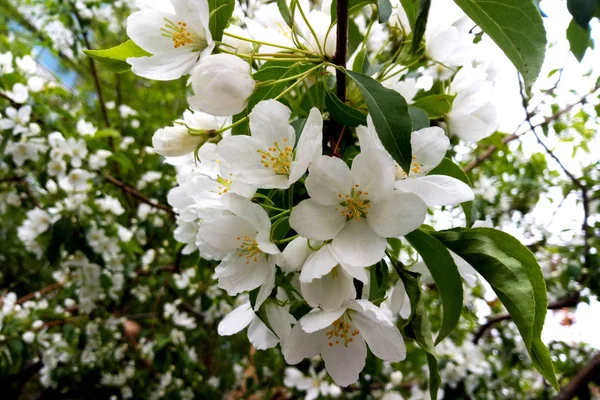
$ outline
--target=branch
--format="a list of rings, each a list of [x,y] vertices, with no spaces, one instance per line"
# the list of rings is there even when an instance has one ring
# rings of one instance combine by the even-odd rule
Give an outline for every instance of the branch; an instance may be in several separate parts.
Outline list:
[[[348,0],[337,0],[337,22],[336,31],[337,35],[336,46],[336,50],[334,60],[335,64],[344,68],[346,67],[348,32]],[[336,70],[337,88],[337,97],[344,103],[346,100],[346,76],[345,71]]]
[[[64,284],[64,282],[60,281],[62,282],[57,282],[49,285],[37,291],[30,293],[19,298],[16,302],[16,304],[21,304],[38,296],[39,295],[43,295],[54,290],[61,288]]]
[[[593,379],[600,374],[600,353],[597,353],[584,368],[580,370],[566,386],[562,388],[558,395],[553,400],[568,400],[572,399],[579,394],[579,391]]]
[[[140,201],[149,205],[154,208],[166,211],[172,218],[175,214],[173,210],[170,206],[158,203],[150,199],[137,190],[121,181],[115,178],[106,172],[104,175],[108,182],[119,188],[126,193],[131,195]]]
[[[499,322],[512,319],[511,314],[501,314],[501,315],[490,317],[486,323],[479,328],[475,335],[473,339],[473,343],[477,344],[478,342],[489,329],[495,324]],[[552,310],[575,307],[578,305],[580,298],[580,292],[575,292],[575,293],[564,299],[553,302],[548,304],[547,309]]]

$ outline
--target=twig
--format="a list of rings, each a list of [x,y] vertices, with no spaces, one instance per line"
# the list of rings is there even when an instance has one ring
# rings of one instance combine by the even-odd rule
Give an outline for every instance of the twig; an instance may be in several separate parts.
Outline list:
[[[600,353],[597,353],[585,367],[580,370],[566,386],[562,388],[558,395],[553,400],[568,400],[572,399],[579,394],[579,391],[600,373]]]
[[[158,203],[148,198],[140,192],[132,187],[119,180],[112,176],[108,173],[105,173],[104,175],[108,182],[119,188],[125,192],[131,195],[140,201],[149,205],[154,208],[162,210],[166,212],[173,217],[175,214],[173,210],[170,206]]]
[[[40,296],[60,288],[64,285],[64,282],[58,282],[51,284],[37,291],[30,293],[19,298],[16,302],[16,304],[21,304],[36,297],[40,295]]]
[[[503,314],[488,318],[488,321],[478,329],[473,339],[473,343],[477,344],[478,342],[489,329],[495,324],[499,322],[512,319],[511,314]],[[547,309],[552,310],[574,307],[578,305],[580,298],[580,292],[576,292],[565,299],[556,301],[548,304]]]
[[[348,32],[348,20],[349,16],[348,5],[348,0],[337,0],[337,23],[336,32],[337,34],[336,49],[334,60],[335,64],[344,68],[346,67]],[[336,70],[337,90],[337,97],[344,103],[346,100],[346,76],[345,72],[338,69]]]

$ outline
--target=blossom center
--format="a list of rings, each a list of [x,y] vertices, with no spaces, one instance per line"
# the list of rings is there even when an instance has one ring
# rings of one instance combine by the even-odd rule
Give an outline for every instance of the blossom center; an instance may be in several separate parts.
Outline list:
[[[219,175],[217,178],[217,181],[219,184],[218,188],[217,186],[218,195],[222,196],[224,194],[228,192],[230,188],[232,183],[232,179],[226,179]]]
[[[261,155],[261,164],[266,168],[271,168],[278,175],[289,175],[290,171],[290,166],[293,159],[293,150],[291,146],[287,145],[287,138],[285,138],[283,148],[276,141],[272,147],[268,148],[267,151],[261,150],[257,150]]]
[[[167,37],[172,39],[173,43],[173,47],[177,49],[177,48],[192,44],[197,43],[199,48],[206,47],[207,43],[204,41],[196,37],[192,33],[188,28],[187,23],[180,21],[175,23],[166,18],[165,17],[166,24],[161,28],[162,36]]]
[[[361,332],[358,329],[354,328],[348,319],[344,316],[342,316],[332,324],[330,328],[325,331],[328,339],[328,343],[330,347],[342,343],[347,348],[349,343],[353,342],[353,338]]]
[[[238,248],[238,257],[244,257],[246,260],[246,264],[250,264],[251,261],[256,262],[258,261],[258,256],[263,252],[259,248],[256,240],[251,238],[248,236],[240,237],[242,236],[236,238],[240,244]]]
[[[366,218],[370,207],[370,200],[367,199],[368,193],[363,191],[359,190],[360,185],[355,184],[352,189],[350,194],[343,195],[339,192],[338,196],[342,201],[339,205],[343,207],[336,207],[336,211],[340,211],[347,221],[355,218],[358,222],[362,218]]]
[[[415,174],[424,173],[422,174],[426,174],[430,171],[426,171],[423,167],[423,164],[418,162],[415,155],[413,155],[411,164],[409,172]],[[395,167],[396,169],[396,180],[399,180],[406,179],[408,176],[404,170],[396,163]]]

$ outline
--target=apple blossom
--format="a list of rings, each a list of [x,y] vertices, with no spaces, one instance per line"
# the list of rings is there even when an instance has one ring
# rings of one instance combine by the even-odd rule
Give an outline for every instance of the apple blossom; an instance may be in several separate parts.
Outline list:
[[[127,35],[141,48],[153,55],[148,57],[127,58],[127,62],[132,66],[132,71],[136,74],[143,77],[156,80],[170,80],[177,79],[191,71],[198,61],[212,52],[214,45],[209,28],[209,8],[206,0],[171,0],[150,3],[139,1],[140,5],[144,5],[143,9],[129,16],[127,23]]]
[[[306,188],[311,198],[303,201],[294,208],[290,217],[290,226],[300,235],[313,240],[332,240],[332,248],[341,262],[356,266],[370,266],[382,259],[387,243],[386,238],[403,236],[417,228],[423,223],[427,207],[420,198],[413,194],[394,190],[394,162],[387,152],[379,149],[371,148],[362,152],[354,158],[351,170],[341,159],[324,156],[318,157],[312,162],[306,182]]]
[[[219,116],[227,116],[237,114],[245,109],[256,86],[255,81],[251,74],[251,68],[249,63],[236,56],[228,54],[219,54],[209,56],[200,61],[191,73],[191,83],[194,95],[187,99],[191,108],[200,111]]]
[[[261,188],[276,188],[285,189],[302,177],[313,160],[322,153],[322,132],[323,120],[319,111],[315,108],[311,109],[310,113],[296,146],[296,136],[293,128],[289,122],[291,111],[288,107],[275,100],[268,100],[258,103],[253,109],[249,118],[251,136],[233,136],[226,138],[218,144],[217,152],[231,167],[234,174],[242,181]]]

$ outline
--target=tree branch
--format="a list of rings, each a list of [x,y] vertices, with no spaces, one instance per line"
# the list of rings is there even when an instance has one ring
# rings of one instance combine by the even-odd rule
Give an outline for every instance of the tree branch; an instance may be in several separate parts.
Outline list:
[[[478,342],[489,329],[495,324],[499,322],[512,319],[511,314],[503,314],[491,317],[490,317],[486,323],[479,328],[475,335],[473,339],[473,343],[477,344]],[[552,310],[574,307],[578,305],[580,298],[580,292],[575,292],[575,293],[564,299],[553,302],[548,304],[547,309]]]
[[[574,398],[585,385],[600,374],[600,353],[597,353],[584,368],[580,370],[566,386],[562,388],[558,395],[553,400],[569,400]]]
[[[348,20],[349,16],[348,5],[348,0],[337,0],[337,22],[336,31],[337,35],[336,46],[336,50],[334,60],[335,64],[344,68],[346,67],[348,32]],[[337,96],[342,102],[346,102],[346,75],[344,71],[336,70],[337,90]]]
[[[172,217],[176,214],[170,206],[158,203],[150,199],[137,190],[121,181],[112,176],[108,173],[105,173],[104,175],[108,182],[119,188],[126,193],[131,195],[140,201],[149,205],[154,208],[159,209],[165,211]]]

